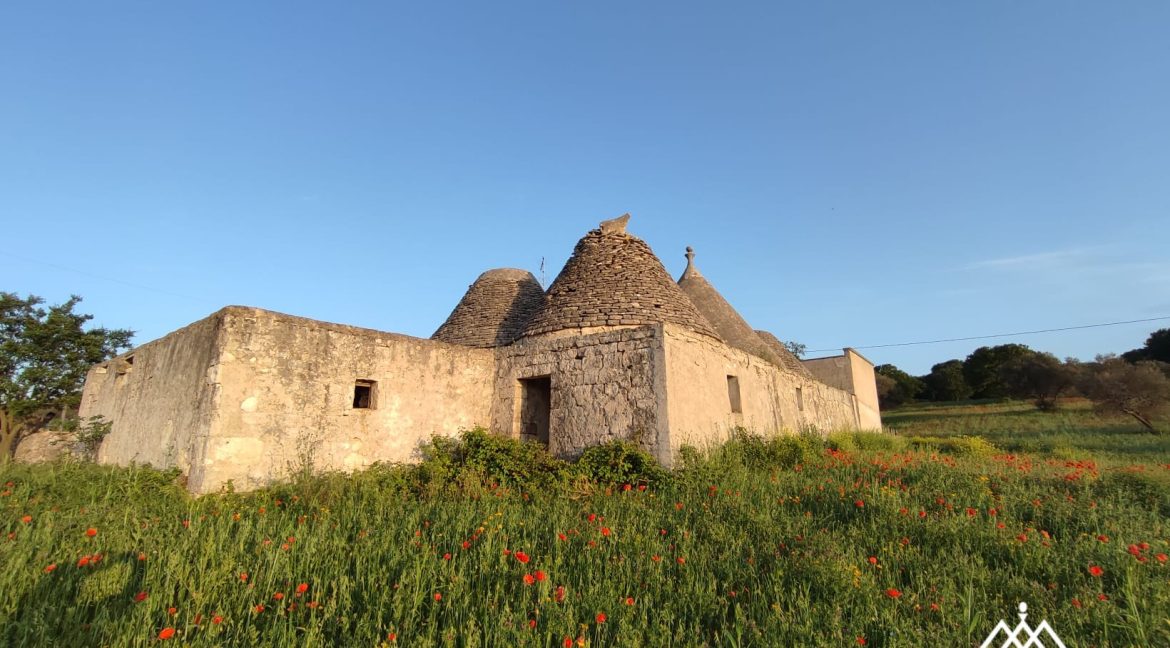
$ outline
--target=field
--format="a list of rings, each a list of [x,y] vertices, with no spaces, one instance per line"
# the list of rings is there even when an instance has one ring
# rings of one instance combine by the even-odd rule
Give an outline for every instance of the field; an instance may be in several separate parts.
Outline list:
[[[1046,618],[1068,646],[1170,646],[1170,436],[1151,436],[1123,419],[1100,419],[1080,403],[1055,414],[1038,413],[1025,403],[906,408],[885,416],[893,435],[843,434],[765,439],[743,435],[721,447],[687,454],[683,467],[668,476],[628,462],[595,462],[589,472],[560,465],[513,445],[471,435],[466,445],[441,444],[423,466],[374,468],[353,477],[293,475],[288,483],[259,492],[189,498],[171,473],[64,463],[42,466],[0,465],[0,646],[268,645],[273,646],[978,646],[1001,617],[1014,626],[1018,602],[1029,603],[1033,625]]]

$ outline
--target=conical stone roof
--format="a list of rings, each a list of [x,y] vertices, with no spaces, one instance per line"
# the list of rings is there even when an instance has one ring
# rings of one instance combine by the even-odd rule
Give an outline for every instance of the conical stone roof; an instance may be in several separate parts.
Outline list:
[[[774,335],[768,331],[760,330],[756,330],[755,332],[779,358],[782,367],[786,368],[810,380],[814,380],[815,378],[797,357]]]
[[[644,241],[625,232],[627,216],[602,223],[601,227],[591,231],[578,242],[571,257],[546,293],[544,306],[529,323],[523,335],[528,336],[578,328],[649,324],[671,322],[717,339],[715,331],[675,283],[660,261]]]
[[[687,247],[688,266],[677,283],[699,311],[715,328],[720,338],[730,346],[769,361],[775,365],[805,375],[809,373],[777,339],[774,345],[759,335],[695,267],[693,248]]]
[[[447,319],[433,335],[431,339],[467,346],[484,348],[508,345],[516,340],[543,303],[544,291],[531,272],[518,269],[505,268],[490,270],[481,274],[471,286]]]

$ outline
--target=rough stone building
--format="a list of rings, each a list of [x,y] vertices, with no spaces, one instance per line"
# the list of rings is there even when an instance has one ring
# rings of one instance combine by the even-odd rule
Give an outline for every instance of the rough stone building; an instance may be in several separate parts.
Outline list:
[[[378,461],[412,461],[421,440],[479,425],[498,433],[547,445],[558,456],[573,457],[588,446],[614,439],[634,439],[668,466],[682,444],[702,445],[720,441],[737,425],[768,433],[802,429],[881,428],[872,364],[849,349],[841,356],[801,363],[770,333],[754,330],[697,270],[689,247],[687,269],[676,283],[645,242],[625,232],[626,216],[587,233],[547,292],[526,270],[500,269],[482,273],[430,340],[323,322],[235,305],[89,370],[79,415],[102,415],[114,423],[98,454],[100,462],[124,464],[135,462],[183,469],[193,492],[215,491],[229,482],[237,489],[254,488],[308,464],[319,469],[358,469]]]

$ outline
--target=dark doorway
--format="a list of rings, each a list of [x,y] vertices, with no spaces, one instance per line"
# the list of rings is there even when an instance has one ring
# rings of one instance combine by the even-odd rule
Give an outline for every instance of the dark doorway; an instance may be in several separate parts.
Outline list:
[[[519,436],[522,441],[536,441],[548,447],[549,441],[550,413],[551,405],[551,380],[549,376],[544,376],[519,380],[519,394],[520,398],[519,409]]]

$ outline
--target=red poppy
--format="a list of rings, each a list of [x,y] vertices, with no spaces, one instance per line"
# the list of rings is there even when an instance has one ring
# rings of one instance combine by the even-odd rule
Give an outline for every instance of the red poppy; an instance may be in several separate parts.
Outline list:
[[[546,581],[547,575],[542,570],[537,570],[534,575],[536,581],[541,582]]]
[[[1078,609],[1082,609],[1082,604],[1081,602],[1078,598],[1074,598],[1071,600],[1071,604]]]
[[[390,642],[395,642],[397,638],[397,636],[395,632],[390,632],[387,636],[387,641]]]
[[[875,556],[871,556],[866,560],[872,565],[877,565],[878,561],[878,560]]]
[[[606,622],[607,616],[603,612],[599,612],[595,617],[597,624],[602,624]]]
[[[685,564],[686,560],[684,557],[678,557],[676,560],[677,564],[681,565]]]
[[[588,522],[593,522],[597,519],[597,515],[593,513],[590,513],[587,517]]]
[[[626,597],[624,600],[625,605],[629,606],[633,606],[635,603],[635,599],[632,597]]]
[[[1099,577],[1103,575],[1104,571],[1102,568],[1096,565],[1092,565],[1087,569],[1091,575],[1095,577]]]
[[[525,585],[533,585],[536,581],[535,577],[531,574],[524,574],[523,578]]]
[[[273,594],[273,599],[278,601],[283,599],[285,595],[281,592],[277,592]]]
[[[246,573],[242,573],[239,575],[239,579],[243,582],[247,582],[247,581],[249,577],[248,573],[244,572]]]
[[[97,535],[98,532],[96,528],[90,527],[85,531],[85,535],[89,537],[93,537]]]
[[[54,571],[57,567],[55,563],[47,565],[44,569],[44,573],[50,573]]]
[[[297,585],[295,592],[299,595],[304,594],[309,588],[308,583],[302,583]]]
[[[573,642],[572,638],[569,636],[565,636],[562,643],[563,648],[572,648]]]
[[[169,607],[167,611],[169,615],[174,616],[177,612],[177,608],[173,607]]]
[[[517,551],[513,553],[515,557],[521,564],[527,564],[530,560],[529,556],[525,553],[521,551]]]
[[[32,515],[24,515],[21,519],[21,523],[27,524],[31,523],[32,519]]]
[[[169,639],[173,637],[175,633],[175,629],[172,627],[168,627],[161,630],[157,637],[161,640],[165,640]]]
[[[559,603],[559,602],[563,602],[566,594],[566,589],[562,586],[558,586],[554,592],[554,600]]]
[[[452,555],[448,552],[443,555],[443,560],[449,561],[452,557]]]
[[[568,541],[568,537],[564,534],[562,533],[558,533],[558,539],[561,541]]]
[[[860,646],[864,646],[868,643],[867,642],[864,636],[858,636],[856,639],[856,644]]]
[[[1158,553],[1155,557],[1159,563],[1166,563],[1168,558],[1167,554],[1163,553]]]
[[[902,597],[902,592],[900,590],[893,588],[885,590],[885,594],[889,597],[895,599]]]
[[[537,621],[535,619],[531,619],[530,621],[529,619],[528,625],[529,629],[535,629],[537,625]]]
[[[216,615],[212,617],[211,622],[216,625],[218,625],[222,623],[223,619],[223,617],[219,615]]]
[[[437,601],[441,601],[442,597],[441,593],[437,592],[435,592],[433,596],[434,600]]]
[[[85,556],[80,558],[77,564],[78,567],[83,567],[87,566],[90,562],[90,556]]]
[[[255,606],[254,606],[253,610],[257,613],[261,613],[265,610],[265,606],[263,604],[259,604]]]
[[[463,549],[465,550],[469,549],[471,545],[470,541],[463,541],[462,546]]]
[[[1100,542],[1104,543],[1108,543],[1110,541],[1109,540],[1108,536],[1104,535],[1098,535],[1097,538]]]
[[[611,534],[611,530],[607,527],[602,526],[601,531],[600,531],[603,536],[608,536]]]
[[[148,593],[144,591],[141,591],[134,596],[133,599],[136,602],[141,602],[148,598]]]
[[[661,556],[656,555],[654,555],[650,557],[653,562],[658,562],[661,560]]]
[[[861,508],[865,506],[864,501],[861,500],[857,500],[853,503],[856,507]]]

